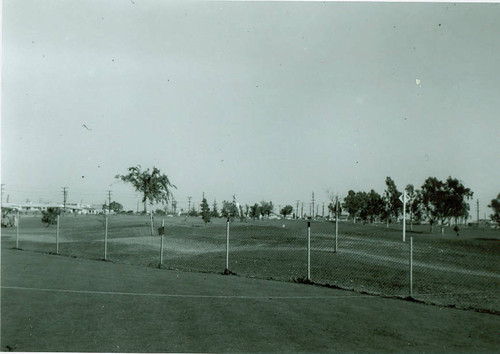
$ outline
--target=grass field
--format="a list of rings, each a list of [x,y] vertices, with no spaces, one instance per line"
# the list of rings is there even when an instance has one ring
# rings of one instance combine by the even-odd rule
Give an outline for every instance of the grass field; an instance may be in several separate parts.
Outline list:
[[[102,352],[493,352],[498,351],[498,333],[500,329],[500,317],[496,315],[445,308],[321,287],[240,277],[156,269],[145,267],[7,249],[3,247],[2,252],[1,311],[1,351]]]
[[[500,314],[500,230],[463,228],[458,236],[448,228],[445,236],[440,236],[437,230],[431,235],[427,225],[420,225],[407,232],[407,240],[413,236],[413,298],[426,302]],[[342,222],[339,226],[338,251],[334,253],[334,224],[320,221],[311,224],[311,277],[313,282],[366,293],[397,297],[407,297],[409,293],[409,242],[402,243],[401,224],[387,228],[383,225],[365,225]],[[230,244],[229,269],[237,275],[253,278],[270,279],[289,282],[302,281],[307,276],[307,222],[290,220],[235,221],[230,224]],[[164,268],[209,273],[221,273],[225,270],[226,244],[226,224],[224,219],[218,219],[205,227],[199,218],[180,218],[166,218],[166,235],[164,239]],[[108,259],[114,262],[155,267],[160,261],[160,236],[151,236],[148,216],[110,216],[108,227]],[[60,223],[59,254],[92,259],[102,259],[104,255],[104,218],[100,216],[63,216]],[[38,218],[23,217],[20,224],[19,247],[25,250],[48,252],[55,252],[55,227],[46,228]],[[2,229],[2,246],[9,249],[15,246],[15,228]],[[161,220],[156,219],[156,227],[160,226]]]

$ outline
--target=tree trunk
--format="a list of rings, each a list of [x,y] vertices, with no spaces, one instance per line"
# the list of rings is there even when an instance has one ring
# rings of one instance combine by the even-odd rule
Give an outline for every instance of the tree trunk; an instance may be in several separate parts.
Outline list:
[[[154,223],[153,216],[152,203],[150,206],[151,211],[150,209],[150,213],[151,229],[151,236],[155,235],[154,234]]]
[[[444,225],[445,219],[443,219],[445,218],[441,219],[441,226],[440,224],[441,230],[441,235],[444,235]]]
[[[147,200],[146,195],[144,195],[144,207],[143,212],[146,213],[147,213],[147,204],[146,206]]]
[[[410,231],[413,231],[412,217],[412,213],[410,210]]]

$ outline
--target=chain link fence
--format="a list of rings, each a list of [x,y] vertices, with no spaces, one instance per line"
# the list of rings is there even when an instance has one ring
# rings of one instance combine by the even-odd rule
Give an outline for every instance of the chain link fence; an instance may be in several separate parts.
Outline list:
[[[216,219],[205,225],[200,218],[164,217],[165,226],[161,231],[162,219],[155,218],[152,236],[149,216],[141,215],[81,216],[61,215],[58,225],[46,227],[39,218],[21,216],[14,227],[2,229],[2,247],[93,259],[187,271],[233,274],[246,277],[318,284],[383,296],[410,298],[429,303],[500,314],[500,243],[495,239],[480,241],[465,239],[449,240],[409,231],[404,243],[400,233],[381,226],[350,226],[342,222],[337,233],[335,223],[323,221],[285,220],[259,220],[231,221]]]

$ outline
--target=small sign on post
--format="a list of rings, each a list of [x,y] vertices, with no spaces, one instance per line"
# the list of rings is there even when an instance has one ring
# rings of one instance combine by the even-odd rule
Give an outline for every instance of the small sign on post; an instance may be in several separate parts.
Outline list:
[[[405,242],[406,223],[406,203],[410,201],[413,198],[409,196],[408,195],[406,191],[404,191],[402,195],[399,198],[399,199],[403,204],[403,242]]]

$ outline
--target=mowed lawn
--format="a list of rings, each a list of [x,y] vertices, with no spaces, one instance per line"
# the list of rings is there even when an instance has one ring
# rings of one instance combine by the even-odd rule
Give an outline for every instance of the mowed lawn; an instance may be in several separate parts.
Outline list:
[[[408,225],[407,242],[402,242],[402,225],[368,225],[339,222],[338,250],[335,254],[335,225],[330,222],[311,222],[311,278],[315,282],[358,291],[388,296],[405,297],[409,295],[409,239],[413,236],[413,298],[431,303],[462,308],[500,313],[500,230],[461,227],[458,237],[448,226],[444,236],[440,235],[437,226],[431,234],[428,225],[415,225],[413,232]],[[240,276],[294,282],[307,276],[307,221],[271,220],[241,222],[236,220],[230,223],[230,244],[229,269]],[[217,219],[205,226],[200,218],[165,217],[166,235],[164,239],[164,268],[178,270],[215,273],[223,273],[226,261],[226,219]],[[149,217],[137,215],[119,215],[108,218],[108,238],[107,257],[114,262],[155,267],[160,262],[160,237],[156,234],[162,220],[156,217],[153,237],[149,224]],[[76,216],[66,215],[60,218],[59,249],[60,254],[92,259],[102,259],[104,255],[104,232],[105,224],[103,216]],[[19,247],[27,250],[47,252],[55,252],[55,227],[44,227],[39,218],[21,217]],[[15,228],[2,229],[2,246],[8,248],[15,246]]]
[[[413,352],[462,352],[497,351],[499,346],[500,316],[440,307],[314,286],[239,277],[176,271],[7,249],[2,248],[1,312],[1,350],[30,351],[131,352],[332,352],[336,351]]]

